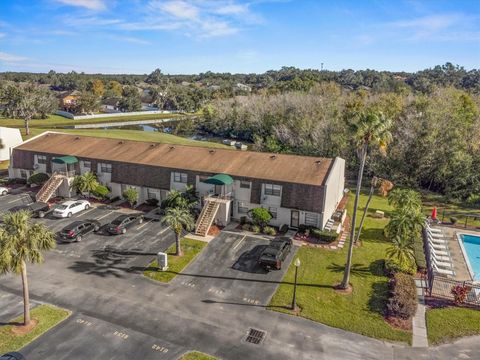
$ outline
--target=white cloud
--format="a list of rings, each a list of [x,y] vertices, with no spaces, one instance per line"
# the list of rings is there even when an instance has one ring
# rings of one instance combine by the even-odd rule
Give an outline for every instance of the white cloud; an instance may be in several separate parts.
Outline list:
[[[6,36],[6,34],[4,33],[0,33],[0,38],[2,38]]]
[[[175,1],[170,1],[163,3],[154,2],[154,6],[168,14],[180,19],[196,20],[199,15],[199,9],[192,4],[185,1],[179,0],[173,0]]]
[[[28,58],[26,57],[21,56],[7,53],[3,52],[0,52],[0,61],[7,62],[18,62],[28,60]]]
[[[85,8],[89,10],[99,11],[106,10],[107,7],[105,1],[101,0],[56,0],[56,2],[66,5]]]
[[[434,15],[428,16],[407,20],[398,21],[391,24],[394,26],[404,28],[408,28],[421,30],[431,32],[447,28],[454,24],[458,22],[462,17],[457,14],[445,14],[441,15]]]
[[[234,15],[243,14],[247,12],[248,12],[248,6],[244,4],[228,4],[221,6],[214,10],[215,13],[225,15],[229,15],[236,14]]]

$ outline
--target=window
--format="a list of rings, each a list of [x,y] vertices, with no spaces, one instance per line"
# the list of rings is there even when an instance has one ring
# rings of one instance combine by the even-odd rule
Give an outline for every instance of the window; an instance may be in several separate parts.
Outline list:
[[[160,191],[155,189],[147,188],[147,199],[155,199],[160,200]]]
[[[87,169],[91,169],[91,162],[89,161],[83,161],[83,167]]]
[[[187,174],[185,173],[174,172],[174,182],[183,183],[187,183]]]
[[[318,214],[314,213],[306,212],[305,215],[305,225],[310,226],[315,226],[315,228],[318,224]]]
[[[238,213],[247,213],[249,209],[248,208],[245,204],[244,202],[238,202]]]
[[[20,177],[24,179],[27,179],[28,177],[28,171],[21,169],[20,172]]]
[[[240,181],[240,188],[250,189],[251,185],[251,182],[247,181]]]
[[[112,173],[112,165],[110,164],[104,163],[100,163],[100,168],[102,173]]]
[[[277,219],[277,208],[275,207],[269,207],[268,210],[272,216],[272,219]]]
[[[37,155],[37,163],[40,164],[45,164],[47,163],[47,159],[45,155]]]
[[[281,186],[279,185],[269,184],[265,184],[265,189],[264,194],[267,195],[276,196],[280,196],[281,194]]]

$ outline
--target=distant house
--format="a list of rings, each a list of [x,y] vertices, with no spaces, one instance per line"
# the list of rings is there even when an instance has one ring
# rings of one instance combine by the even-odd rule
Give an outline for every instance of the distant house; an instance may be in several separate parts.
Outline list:
[[[4,147],[0,151],[0,162],[10,159],[10,149],[22,144],[23,140],[19,129],[10,128],[4,127],[0,127],[0,139]]]
[[[118,109],[119,98],[108,98],[104,100],[103,101],[101,107],[100,107],[102,112],[110,113],[113,112],[120,112],[119,107]]]
[[[81,93],[79,91],[75,90],[73,91],[69,91],[60,93],[59,98],[59,109],[71,112],[75,107],[79,98]]]
[[[251,87],[247,85],[241,83],[237,83],[235,86],[236,89],[245,91],[249,92],[251,91]]]

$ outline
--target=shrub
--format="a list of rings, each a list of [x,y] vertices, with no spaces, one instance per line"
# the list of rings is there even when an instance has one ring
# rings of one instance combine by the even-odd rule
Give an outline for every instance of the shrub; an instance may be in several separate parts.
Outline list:
[[[47,174],[43,173],[35,173],[28,178],[27,183],[30,184],[41,185],[45,183],[49,178],[49,177]]]
[[[424,246],[422,236],[421,238],[420,236],[415,238],[413,246],[414,256],[416,265],[418,269],[422,270],[427,268],[426,259],[424,250]]]
[[[267,235],[275,236],[276,235],[276,231],[273,227],[267,226],[266,225],[263,229],[263,233]]]
[[[450,220],[452,224],[456,224],[458,220],[459,219],[455,217],[451,217]]]
[[[103,199],[107,198],[107,196],[110,192],[110,191],[106,186],[102,185],[98,185],[92,192],[92,195],[98,198]]]
[[[261,229],[258,225],[252,225],[250,229],[251,229],[251,231],[255,233],[259,233]]]
[[[136,203],[138,200],[139,194],[137,190],[134,188],[130,187],[123,191],[122,195],[125,200],[127,200],[131,207],[133,207]]]
[[[403,265],[394,259],[387,259],[385,262],[385,268],[388,274],[402,273],[413,275],[416,273],[416,267],[414,262],[409,263]]]
[[[247,223],[244,223],[242,226],[242,230],[246,231],[250,231],[251,229],[251,225]]]
[[[388,301],[387,306],[387,313],[389,316],[396,317],[403,319],[408,319],[415,314],[417,306],[417,296],[415,283],[413,277],[403,273],[399,272],[394,275],[389,284],[391,296]]]
[[[290,227],[286,224],[285,224],[283,225],[282,225],[279,231],[280,233],[284,234],[288,232],[289,228]]]
[[[451,292],[453,296],[454,294],[454,300],[455,304],[459,305],[465,302],[467,296],[471,289],[470,287],[463,285],[456,285],[452,287]]]
[[[311,236],[322,241],[330,243],[336,240],[338,235],[336,232],[332,231],[322,230],[318,228],[314,227],[310,229],[310,236]]]
[[[265,227],[272,218],[272,216],[268,210],[260,207],[261,208],[255,208],[250,210],[249,213],[251,217],[254,224],[259,226],[263,228],[264,227]]]
[[[300,224],[298,228],[298,231],[301,233],[305,233],[305,231],[306,231],[308,227],[304,224]]]
[[[150,206],[157,206],[159,202],[159,200],[155,198],[150,198],[145,201],[146,204]]]

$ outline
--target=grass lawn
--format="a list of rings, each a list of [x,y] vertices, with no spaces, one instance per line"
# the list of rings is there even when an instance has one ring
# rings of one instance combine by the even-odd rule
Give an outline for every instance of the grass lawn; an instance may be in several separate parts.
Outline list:
[[[384,321],[383,314],[388,293],[387,278],[383,274],[383,261],[387,244],[383,237],[383,229],[389,220],[367,217],[361,238],[362,246],[354,249],[351,282],[353,286],[353,293],[348,295],[338,293],[331,287],[342,280],[347,251],[347,246],[338,251],[317,248],[301,247],[297,254],[301,261],[301,265],[298,271],[297,303],[301,309],[300,316],[335,327],[362,334],[371,337],[396,341],[411,342],[411,332],[394,329]],[[289,307],[292,300],[294,273],[293,263],[288,270],[281,284],[274,295],[269,306],[273,310],[290,313]],[[370,206],[369,213],[373,214],[377,210],[381,210],[388,214],[392,209],[384,198],[375,195]],[[351,194],[347,213],[352,215],[353,199],[355,195]],[[368,196],[362,195],[359,208],[363,208]]]
[[[426,314],[428,338],[430,344],[438,344],[451,341],[456,338],[467,336],[480,335],[480,310],[455,307],[447,307],[445,308],[428,309]]]
[[[216,360],[218,359],[214,357],[200,352],[194,351],[190,352],[189,352],[183,355],[179,360]]]
[[[57,115],[49,115],[47,119],[32,119],[29,124],[31,128],[37,128],[41,127],[48,128],[53,128],[59,126],[66,126],[84,124],[90,124],[110,122],[119,122],[135,120],[146,120],[170,118],[182,116],[181,114],[143,114],[145,115],[117,116],[113,115],[108,117],[90,119],[76,120],[70,119]],[[0,126],[23,128],[25,122],[21,119],[9,119],[0,117]]]
[[[5,325],[0,327],[0,354],[11,351],[17,351],[65,319],[70,315],[70,311],[49,305],[40,305],[31,310],[31,318],[37,320],[38,322],[37,326],[30,332],[24,335],[20,335],[14,334],[11,330],[14,325]],[[19,322],[23,321],[23,315],[12,320],[11,323]]]
[[[167,271],[158,271],[158,263],[156,259],[150,263],[149,267],[144,272],[145,276],[157,281],[168,283],[180,273],[201,251],[208,243],[202,241],[185,238],[181,240],[181,244],[184,254],[183,256],[179,257],[175,256],[175,243],[167,249],[168,259],[168,265],[169,267]]]
[[[215,148],[232,148],[230,147],[219,143],[193,140],[170,134],[159,132],[148,132],[136,130],[110,129],[106,130],[102,129],[52,129],[32,128],[30,136],[24,136],[24,140],[40,134],[49,130],[72,134],[87,136],[104,137],[109,138],[129,140],[147,141],[172,144],[177,145],[184,145],[204,147]]]

